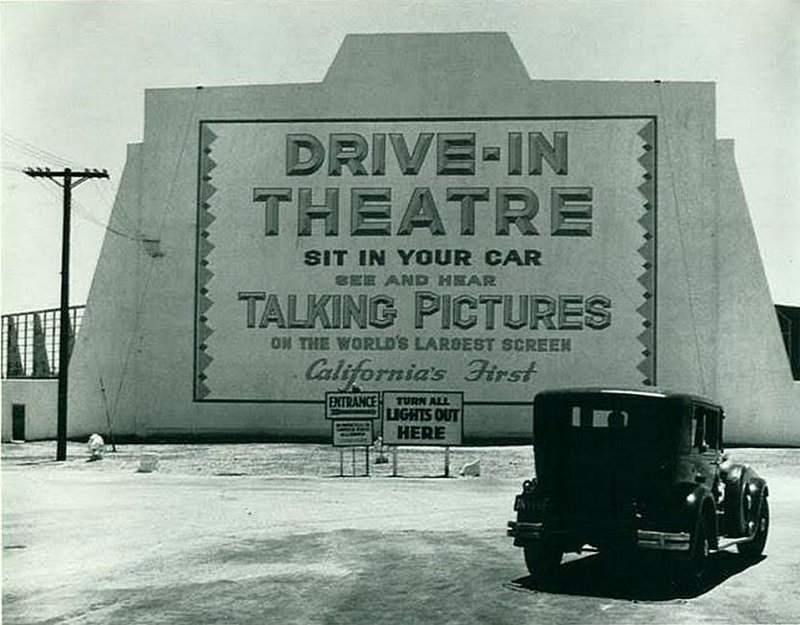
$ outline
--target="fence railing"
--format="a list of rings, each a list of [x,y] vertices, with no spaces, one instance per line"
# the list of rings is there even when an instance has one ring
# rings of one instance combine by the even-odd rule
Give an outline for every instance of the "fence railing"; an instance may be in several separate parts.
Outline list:
[[[59,344],[60,324],[60,309],[49,309],[2,315],[2,359],[0,363],[3,378],[58,378],[60,364]],[[79,331],[86,305],[69,307],[70,330],[69,337],[69,351],[71,355],[75,337]]]

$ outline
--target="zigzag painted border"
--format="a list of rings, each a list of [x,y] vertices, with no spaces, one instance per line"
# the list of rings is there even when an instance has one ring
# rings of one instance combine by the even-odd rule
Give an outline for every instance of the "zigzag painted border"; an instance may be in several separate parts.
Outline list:
[[[644,261],[642,265],[643,271],[638,280],[644,289],[643,295],[644,303],[636,309],[643,317],[642,325],[644,330],[637,337],[642,345],[642,359],[637,368],[643,376],[642,383],[649,386],[656,385],[656,363],[655,359],[656,343],[655,317],[656,313],[656,242],[655,238],[656,232],[656,182],[655,178],[656,164],[656,126],[654,120],[650,120],[637,134],[643,141],[643,154],[637,159],[644,169],[643,177],[644,181],[638,188],[644,199],[643,207],[644,212],[638,222],[644,230],[643,237],[644,241],[638,251]]]
[[[197,254],[196,333],[195,342],[196,348],[195,399],[203,400],[211,393],[205,382],[207,378],[205,370],[213,359],[207,352],[207,340],[214,330],[207,324],[208,319],[207,314],[213,303],[209,297],[207,285],[214,275],[209,269],[208,256],[215,247],[209,240],[209,227],[217,217],[211,212],[210,199],[218,189],[211,183],[213,178],[210,173],[217,165],[211,157],[211,145],[217,137],[207,125],[201,124],[200,130],[199,179],[198,197]]]

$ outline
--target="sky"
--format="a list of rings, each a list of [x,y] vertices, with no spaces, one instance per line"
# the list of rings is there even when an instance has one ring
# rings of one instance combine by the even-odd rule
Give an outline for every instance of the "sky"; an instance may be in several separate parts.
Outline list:
[[[735,139],[737,162],[774,303],[800,305],[800,0],[667,0],[480,2],[343,2],[202,2],[153,0],[136,2],[0,1],[0,114],[2,173],[0,180],[2,312],[7,313],[59,306],[62,191],[52,182],[22,175],[24,167],[106,168],[111,180],[89,180],[74,190],[71,238],[71,304],[84,304],[104,236],[132,236],[132,228],[108,232],[106,227],[128,145],[142,140],[145,88],[313,82],[321,81],[346,33],[507,31],[532,79],[712,81],[717,85],[717,137]]]

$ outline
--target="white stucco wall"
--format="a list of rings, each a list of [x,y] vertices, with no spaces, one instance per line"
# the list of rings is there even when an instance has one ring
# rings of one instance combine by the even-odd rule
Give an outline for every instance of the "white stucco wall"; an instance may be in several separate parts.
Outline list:
[[[25,406],[25,440],[33,440],[52,439],[56,437],[57,419],[57,398],[58,380],[47,380],[3,379],[2,384],[2,442],[9,442],[12,437],[12,404],[21,404]]]

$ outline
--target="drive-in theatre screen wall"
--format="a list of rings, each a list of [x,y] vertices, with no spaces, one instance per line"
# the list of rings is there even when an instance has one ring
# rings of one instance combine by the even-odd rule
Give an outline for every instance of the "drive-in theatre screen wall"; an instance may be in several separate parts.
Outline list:
[[[602,380],[601,372],[613,370],[634,385],[655,383],[655,119],[605,117],[601,118],[521,118],[274,121],[205,121],[200,124],[195,355],[195,401],[311,402],[354,384],[367,389],[464,390],[464,400],[504,404],[529,401],[541,388]]]

